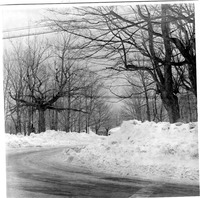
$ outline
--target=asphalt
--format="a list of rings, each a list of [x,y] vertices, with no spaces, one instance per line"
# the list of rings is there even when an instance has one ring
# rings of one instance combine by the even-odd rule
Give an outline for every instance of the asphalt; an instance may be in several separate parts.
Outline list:
[[[145,180],[137,178],[122,178],[111,175],[100,173],[94,173],[88,168],[73,166],[68,162],[64,162],[62,159],[58,160],[59,153],[61,153],[64,148],[51,148],[47,149],[39,148],[34,148],[30,149],[22,150],[19,152],[7,152],[6,160],[7,166],[7,198],[54,198],[58,197],[75,198],[124,198],[147,197],[176,197],[199,196],[199,185],[191,185],[161,182],[157,181]]]

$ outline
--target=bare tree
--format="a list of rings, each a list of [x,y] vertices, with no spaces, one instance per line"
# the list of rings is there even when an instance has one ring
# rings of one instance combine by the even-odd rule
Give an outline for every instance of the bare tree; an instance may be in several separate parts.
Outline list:
[[[105,128],[107,132],[108,131],[112,124],[111,122],[112,116],[111,109],[111,105],[106,104],[106,101],[102,99],[101,99],[96,103],[92,118],[92,125],[94,128],[96,133],[98,134],[99,130],[104,130]]]
[[[157,86],[158,92],[167,111],[170,122],[175,122],[180,118],[179,103],[177,95],[179,91],[179,86],[185,86],[196,94],[196,65],[194,27],[194,6],[190,4],[179,4],[169,5],[163,4],[161,5],[148,6],[106,7],[98,7],[78,8],[75,10],[68,10],[64,12],[59,12],[60,15],[68,16],[68,20],[62,18],[58,20],[53,19],[49,21],[62,31],[67,31],[81,37],[85,41],[82,47],[87,53],[86,57],[105,58],[112,62],[111,68],[117,70],[125,70],[134,72],[141,70],[148,72]],[[134,60],[133,55],[135,52],[146,58],[146,63],[144,67],[137,64],[137,60]],[[128,12],[128,16],[123,14]],[[188,72],[188,78],[185,76]],[[186,67],[186,71],[182,70]],[[176,75],[173,74],[176,70]]]
[[[87,114],[85,118],[85,131],[88,132],[88,128],[92,126],[93,125],[92,120],[94,114],[93,114],[97,106],[98,106],[99,100],[101,100],[101,98],[103,94],[102,92],[103,84],[96,73],[92,72],[89,72],[88,75],[85,75],[85,88],[82,93],[83,94],[84,102],[84,107]]]
[[[19,98],[21,94],[27,92],[27,87],[23,82],[24,76],[25,78],[24,66],[20,58],[23,55],[20,51],[21,45],[17,45],[19,46],[14,46],[14,52],[9,52],[9,56],[8,54],[6,50],[5,49],[4,56],[4,98],[5,106],[4,104],[6,114],[5,121],[8,122],[10,116],[14,124],[16,133],[21,132],[22,132],[22,120],[26,112],[24,108],[24,105],[17,101],[13,101],[10,97],[9,93],[12,92],[10,91],[15,92],[16,98]]]
[[[128,120],[135,119],[143,121],[146,117],[143,116],[146,115],[145,110],[144,112],[145,102],[144,97],[140,94],[138,94],[138,95],[130,97],[127,98],[123,100],[123,104],[121,112],[124,120]],[[134,91],[134,93],[138,93],[137,92],[135,88],[133,91],[132,89],[131,92]]]
[[[72,41],[72,35],[61,34],[61,39],[56,43],[58,44],[54,44],[55,50],[55,54],[57,58],[57,60],[55,63],[56,71],[57,69],[56,76],[56,81],[62,80],[64,77],[66,80],[65,83],[65,94],[60,102],[60,106],[62,101],[62,107],[63,106],[67,108],[62,110],[63,111],[62,115],[64,119],[64,130],[67,132],[71,131],[72,126],[71,115],[73,111],[77,108],[75,104],[82,92],[85,88],[85,86],[83,83],[83,77],[85,73],[85,68],[84,64],[79,62],[78,58],[77,58],[79,54],[78,50],[76,50],[74,46],[76,45],[76,40],[74,37]],[[59,70],[60,64],[62,68],[65,68],[65,72],[63,69]],[[63,73],[65,73],[65,77],[63,75]],[[56,108],[55,110],[57,112],[58,112]]]
[[[45,113],[47,109],[61,111],[66,109],[70,109],[76,111],[80,111],[77,109],[73,109],[70,107],[60,106],[56,106],[56,102],[61,98],[65,97],[69,92],[68,88],[69,88],[68,84],[70,79],[69,72],[71,65],[75,63],[75,57],[76,53],[71,49],[73,41],[69,35],[69,37],[64,46],[65,50],[63,50],[61,56],[55,58],[53,55],[53,51],[52,46],[48,43],[37,42],[35,39],[34,42],[29,41],[26,46],[24,46],[19,50],[20,54],[17,54],[18,58],[16,62],[17,65],[22,65],[21,70],[23,74],[18,76],[13,85],[13,87],[10,91],[10,97],[18,104],[26,107],[31,108],[37,111],[38,121],[38,131],[40,132],[45,131]],[[79,90],[80,88],[78,85],[77,87],[73,87],[73,91]],[[20,87],[17,90],[13,89],[16,85]],[[65,53],[69,53],[66,60]],[[70,62],[72,57],[74,58],[73,63]],[[29,113],[32,114],[33,110]],[[69,54],[72,56],[69,58]],[[17,69],[17,66],[13,67]]]

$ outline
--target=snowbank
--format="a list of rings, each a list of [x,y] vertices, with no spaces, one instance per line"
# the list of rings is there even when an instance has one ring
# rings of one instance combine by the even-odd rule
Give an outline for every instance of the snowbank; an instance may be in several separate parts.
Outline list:
[[[96,135],[95,133],[91,132],[89,134],[85,133],[70,132],[68,133],[61,131],[48,130],[48,131],[40,133],[40,134],[31,133],[30,136],[16,135],[6,134],[6,144],[7,148],[15,148],[28,147],[32,147],[61,146],[68,146],[80,144],[87,144],[94,141],[94,140],[98,141],[98,140],[103,138]]]
[[[171,124],[167,123],[143,122],[134,120],[130,121],[124,121],[120,127],[114,129],[110,136],[106,137],[99,136],[91,132],[90,134],[82,133],[68,133],[60,131],[49,131],[39,134],[31,134],[28,138],[21,135],[6,135],[7,143],[8,148],[24,147],[53,146],[74,146],[65,149],[60,155],[65,162],[80,166],[85,166],[91,170],[117,174],[121,176],[136,177],[143,177],[149,179],[156,179],[160,180],[193,183],[197,184],[199,179],[198,148],[198,132],[197,123],[191,123],[185,124],[181,123]]]
[[[133,119],[133,121],[127,121],[122,123],[120,130],[110,135],[107,139],[96,144],[90,144],[83,148],[77,151],[73,149],[69,149],[64,152],[67,161],[73,157],[73,162],[71,162],[89,167],[95,171],[100,171],[117,174],[130,177],[135,176],[151,179],[165,180],[194,183],[198,183],[199,176],[198,159],[198,142],[197,123],[191,123],[187,124],[179,123],[173,124],[148,122],[142,123]]]
[[[120,127],[116,127],[114,128],[109,130],[108,135],[114,134],[114,133],[119,131],[120,129]]]

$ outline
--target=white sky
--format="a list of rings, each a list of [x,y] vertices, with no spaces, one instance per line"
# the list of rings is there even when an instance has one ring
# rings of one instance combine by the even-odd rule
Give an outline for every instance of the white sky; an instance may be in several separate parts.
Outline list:
[[[23,30],[19,31],[13,31],[19,28],[21,28],[35,26],[35,24],[44,18],[48,14],[46,10],[50,6],[7,6],[2,9],[2,13],[3,17],[2,16],[3,21],[2,25],[3,33],[3,37],[7,37],[12,36],[23,34],[27,34],[30,29]],[[4,45],[8,50],[10,45],[10,41],[9,39],[5,39],[4,41]],[[31,32],[41,32],[44,30],[41,28],[37,28],[35,29],[31,29]],[[22,41],[22,38],[17,38],[19,39],[13,38],[15,39],[11,39],[13,42],[18,41]],[[118,84],[123,84],[119,78],[116,83],[116,79],[114,84],[120,85]],[[115,99],[111,101],[116,102],[121,101],[118,99]],[[114,88],[117,92],[117,87],[119,87],[118,85]],[[109,84],[111,84],[112,80],[110,78]],[[44,36],[47,37],[51,35],[47,34]],[[9,32],[3,32],[7,30],[9,30]]]
[[[11,3],[20,4],[18,3],[25,4],[34,3],[34,5],[14,5],[4,6],[0,7],[2,11],[2,18],[1,16],[3,30],[6,30],[16,28],[25,27],[30,26],[30,27],[34,25],[34,22],[41,20],[45,14],[45,9],[49,8],[50,7],[63,7],[68,5],[64,4],[66,5],[58,5],[60,4],[55,5],[47,4],[50,3],[60,3],[65,2],[70,3],[83,2],[85,1],[75,0],[42,0],[44,1],[38,0],[2,0],[0,4],[13,4]],[[109,0],[111,2],[117,2],[121,0],[119,0]],[[37,5],[37,3],[43,3],[46,5]],[[107,0],[101,0],[101,2],[106,2]],[[93,5],[97,6],[100,4],[90,4]],[[92,0],[87,0],[87,2],[92,2]],[[16,35],[17,34],[19,32],[15,32]],[[146,2],[150,2],[150,0],[149,1]],[[130,1],[132,0],[127,0]],[[142,0],[137,0],[140,1]],[[9,35],[11,34],[10,32]]]
[[[48,5],[34,5],[28,6],[23,5],[15,6],[17,5],[13,6],[5,6],[1,7],[2,11],[2,17],[0,17],[2,21],[2,27],[3,31],[7,30],[11,30],[15,28],[17,28],[30,27],[35,25],[35,22],[40,21],[46,13],[46,9],[52,6]],[[50,0],[42,0],[44,1],[38,0],[34,1],[28,0],[18,0],[18,3],[29,3],[34,2],[35,4],[39,3],[43,3],[68,2],[81,2],[77,0],[62,1]],[[3,36],[9,36],[22,34],[24,32],[22,31],[11,31],[8,33],[3,33]],[[16,0],[4,0],[3,3],[5,3],[5,2],[9,4],[14,3],[16,3]],[[68,5],[53,5],[53,7],[63,7]],[[7,45],[9,42],[9,40],[4,40],[4,44]],[[36,29],[38,30],[31,30],[34,31],[42,31],[41,27]],[[197,42],[199,44],[198,37],[197,38]],[[24,33],[27,33],[28,29]],[[198,21],[196,24],[199,25]],[[200,46],[197,44],[197,48],[198,47]],[[96,6],[98,5],[100,4],[96,4]],[[105,3],[106,0],[104,0]],[[199,8],[195,9],[198,10],[198,9]],[[195,18],[198,19],[198,17]],[[113,1],[116,2],[118,1]]]
[[[41,9],[33,9],[29,7],[29,8],[5,7],[2,12],[3,16],[3,30],[5,30],[15,28],[22,27],[30,25],[30,23],[32,23],[37,20],[41,19]]]
[[[15,35],[19,35],[24,33],[28,33],[28,31],[31,31],[27,28],[36,25],[37,22],[43,19],[46,11],[45,9],[37,7],[32,6],[34,7],[10,6],[12,7],[4,7],[2,10],[2,22],[3,36],[5,37]],[[19,31],[14,31],[18,28],[26,28],[28,29]],[[10,32],[3,32],[7,30]]]
[[[93,3],[92,2],[104,3],[107,2],[114,2],[114,3],[118,2],[122,2],[124,0],[100,0],[102,1],[96,0],[1,0],[1,3],[0,4],[29,4],[33,3],[35,4],[39,3],[37,4],[46,3],[80,3],[78,4],[86,2],[88,3],[89,2]],[[135,2],[132,0],[126,0],[126,2]],[[147,2],[151,2],[153,0],[146,0]],[[144,0],[135,0],[138,2],[142,1]]]

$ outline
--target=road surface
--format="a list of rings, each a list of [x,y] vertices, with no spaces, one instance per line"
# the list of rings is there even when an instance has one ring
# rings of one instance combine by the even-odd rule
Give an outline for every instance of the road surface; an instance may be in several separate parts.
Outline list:
[[[59,160],[56,160],[63,148],[53,148],[45,149],[40,148],[36,149],[30,149],[19,152],[7,152],[7,198],[57,198],[61,197],[72,198],[124,198],[147,197],[172,197],[195,196],[199,196],[199,186],[189,185],[173,184],[146,180],[122,178],[100,173],[93,173],[89,170],[85,168],[72,167],[66,163],[59,163]]]

